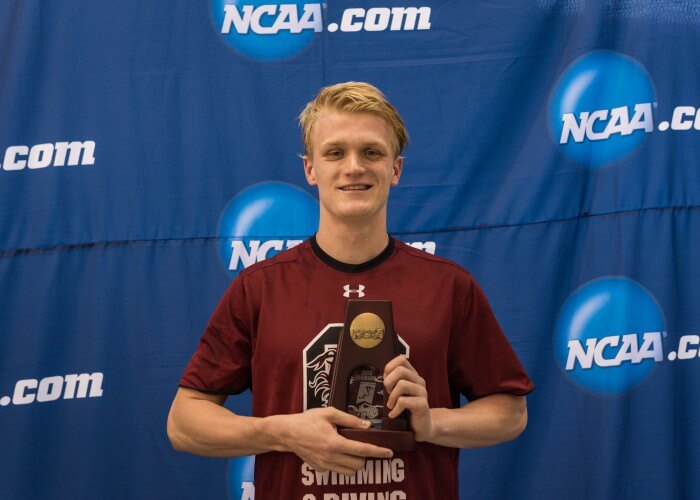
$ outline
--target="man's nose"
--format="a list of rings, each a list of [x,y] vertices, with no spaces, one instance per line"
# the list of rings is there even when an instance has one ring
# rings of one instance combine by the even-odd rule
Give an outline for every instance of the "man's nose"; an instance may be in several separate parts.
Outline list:
[[[363,162],[363,159],[360,154],[356,153],[350,153],[347,158],[346,165],[345,174],[359,174],[364,173],[365,170]]]

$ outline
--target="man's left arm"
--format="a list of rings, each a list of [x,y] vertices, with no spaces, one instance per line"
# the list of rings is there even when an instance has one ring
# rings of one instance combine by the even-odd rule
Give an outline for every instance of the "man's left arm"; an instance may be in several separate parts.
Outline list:
[[[411,426],[416,434],[416,440],[450,447],[469,448],[488,446],[515,439],[525,428],[527,423],[526,397],[502,393],[489,395],[468,403],[460,408],[429,408],[426,383],[416,371],[405,356],[397,356],[385,366],[384,383],[389,393],[388,406],[392,411],[388,414],[392,418],[409,409]]]

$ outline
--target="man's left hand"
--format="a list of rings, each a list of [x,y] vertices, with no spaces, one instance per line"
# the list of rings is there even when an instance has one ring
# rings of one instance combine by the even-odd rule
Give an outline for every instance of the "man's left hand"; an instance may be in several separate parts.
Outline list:
[[[389,394],[387,405],[391,410],[388,416],[394,418],[401,414],[404,410],[409,410],[411,427],[415,433],[417,441],[428,441],[432,436],[434,431],[429,406],[425,380],[421,377],[405,356],[399,355],[391,360],[385,367],[384,374],[384,384]]]

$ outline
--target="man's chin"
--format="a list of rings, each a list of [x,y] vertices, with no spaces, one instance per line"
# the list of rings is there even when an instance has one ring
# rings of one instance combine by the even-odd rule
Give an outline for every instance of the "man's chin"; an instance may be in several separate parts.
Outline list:
[[[365,223],[370,222],[376,217],[381,217],[382,207],[378,207],[376,203],[372,203],[358,200],[354,200],[354,202],[340,203],[336,203],[332,205],[322,204],[322,210],[339,222],[358,223]]]
[[[345,207],[337,211],[336,215],[338,219],[350,222],[356,221],[357,222],[363,222],[376,216],[377,211],[372,209],[371,207],[363,206],[356,206],[352,207]]]

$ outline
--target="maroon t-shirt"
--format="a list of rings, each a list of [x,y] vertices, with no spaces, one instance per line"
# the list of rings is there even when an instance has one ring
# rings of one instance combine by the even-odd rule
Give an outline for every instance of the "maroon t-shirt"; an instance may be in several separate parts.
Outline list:
[[[392,239],[383,253],[365,264],[345,265],[324,253],[312,239],[242,271],[230,285],[213,314],[180,382],[180,386],[220,394],[237,394],[249,388],[253,394],[253,415],[258,417],[296,413],[328,404],[331,368],[348,298],[392,300],[394,325],[409,360],[426,383],[430,407],[458,408],[460,392],[471,401],[492,393],[528,394],[534,387],[501,330],[482,291],[467,271],[449,260],[431,255]],[[413,452],[397,452],[392,459],[368,459],[364,468],[350,478],[331,472],[318,473],[293,453],[268,452],[255,457],[255,490],[257,499],[339,500],[350,499],[398,500],[403,499],[458,499],[458,449],[418,442]]]

